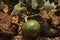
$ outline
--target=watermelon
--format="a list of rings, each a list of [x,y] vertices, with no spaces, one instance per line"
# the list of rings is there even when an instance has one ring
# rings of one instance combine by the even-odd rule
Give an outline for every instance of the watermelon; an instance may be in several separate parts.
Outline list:
[[[40,30],[40,25],[38,21],[34,20],[29,20],[24,23],[22,29],[23,27],[23,33],[24,37],[36,37],[38,34]]]

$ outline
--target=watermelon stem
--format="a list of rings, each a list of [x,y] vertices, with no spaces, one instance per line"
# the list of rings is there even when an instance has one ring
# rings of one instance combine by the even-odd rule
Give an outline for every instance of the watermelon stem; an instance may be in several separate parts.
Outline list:
[[[26,23],[28,17],[29,16],[27,16],[24,18]]]

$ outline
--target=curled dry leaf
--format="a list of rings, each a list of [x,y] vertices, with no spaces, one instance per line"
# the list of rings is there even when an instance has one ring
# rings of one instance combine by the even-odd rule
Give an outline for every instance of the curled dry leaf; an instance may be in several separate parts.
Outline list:
[[[56,26],[60,23],[59,19],[60,18],[54,15],[52,18],[52,23],[55,27]]]
[[[13,40],[22,40],[23,37],[18,35],[14,37],[13,36]]]
[[[18,31],[20,31],[22,29],[23,23],[22,21],[19,25],[18,23],[19,26]]]
[[[60,26],[58,26],[57,29],[60,29]]]
[[[11,24],[10,16],[2,13],[0,11],[0,30],[3,32],[0,32],[1,33],[10,34],[14,34],[12,30],[10,28],[10,22]]]
[[[12,17],[12,21],[13,23],[17,23],[18,21],[18,16],[14,17]]]
[[[60,40],[60,37],[55,37],[55,40]]]
[[[4,5],[3,11],[4,13],[8,13],[8,5]]]
[[[21,35],[22,35],[22,31],[23,33],[22,29],[21,32],[20,30],[18,34]]]
[[[49,32],[49,33],[53,33],[53,34],[58,32],[56,30],[51,28]]]
[[[52,39],[48,38],[46,39],[50,40]]]
[[[55,13],[54,11],[51,11],[47,14],[52,18]]]
[[[60,6],[60,2],[59,1],[58,6]]]
[[[45,19],[50,19],[49,15],[45,12],[47,11],[42,11],[42,18]]]

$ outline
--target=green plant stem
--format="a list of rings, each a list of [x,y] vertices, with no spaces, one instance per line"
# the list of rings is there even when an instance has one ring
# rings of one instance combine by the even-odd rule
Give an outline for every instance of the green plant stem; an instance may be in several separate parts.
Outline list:
[[[38,16],[42,16],[39,14],[34,14],[36,15],[32,15],[28,16],[28,18]]]
[[[24,17],[25,21],[26,22],[28,18],[34,17],[37,16],[42,16],[40,14],[36,14],[34,15],[26,16]]]

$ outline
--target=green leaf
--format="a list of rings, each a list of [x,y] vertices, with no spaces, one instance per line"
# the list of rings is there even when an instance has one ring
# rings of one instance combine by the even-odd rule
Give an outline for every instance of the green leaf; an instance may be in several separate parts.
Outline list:
[[[0,3],[0,10],[4,8],[4,2],[2,0]]]
[[[41,0],[45,3],[47,0]]]
[[[42,7],[44,5],[44,1],[42,0],[32,0],[32,7],[34,10],[37,6]]]
[[[33,7],[31,8],[36,9],[37,5],[38,6],[42,7],[44,5],[44,1],[40,0],[26,0],[27,6],[29,7]]]
[[[32,0],[26,0],[27,6],[30,7],[31,7]]]
[[[19,0],[19,3],[22,2],[26,1],[24,0]]]
[[[22,14],[27,12],[27,8],[25,7],[18,7],[20,8],[16,8],[12,11],[11,15],[22,15]]]
[[[35,9],[38,5],[37,0],[32,0],[32,8]]]
[[[60,0],[57,1],[60,3]]]
[[[38,5],[41,7],[44,5],[45,0],[37,0]]]
[[[44,5],[44,7],[48,14],[49,11],[50,13],[50,11],[55,9],[55,4],[53,3],[50,4],[48,0]]]

